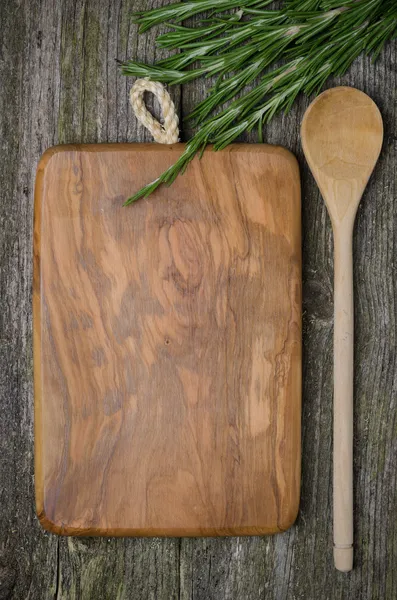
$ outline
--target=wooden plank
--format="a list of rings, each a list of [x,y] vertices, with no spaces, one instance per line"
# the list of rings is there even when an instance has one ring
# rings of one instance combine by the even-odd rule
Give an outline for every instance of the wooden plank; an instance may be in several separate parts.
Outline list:
[[[29,111],[28,103],[37,91],[37,79],[41,74],[44,86],[50,85],[51,73],[40,69],[36,61],[38,39],[35,19],[35,35],[31,29],[28,6],[10,2],[0,4],[1,36],[0,76],[2,83],[0,98],[0,128],[2,144],[2,159],[0,163],[2,198],[0,209],[0,396],[2,415],[0,422],[0,472],[1,476],[0,543],[0,598],[27,598],[30,590],[41,590],[35,597],[47,598],[53,595],[56,588],[57,557],[57,542],[40,532],[32,505],[33,492],[32,367],[31,336],[31,295],[32,199],[35,153],[38,143],[38,135],[48,136],[48,129],[40,132],[33,123],[38,115]],[[50,18],[46,23],[46,29],[51,24]],[[37,109],[37,95],[34,100]]]
[[[34,516],[33,473],[33,423],[31,309],[33,184],[37,162],[44,149],[58,142],[130,141],[149,140],[136,125],[128,107],[127,80],[118,75],[114,60],[137,53],[142,59],[153,60],[155,31],[138,39],[128,17],[133,10],[156,5],[143,0],[4,0],[0,3],[1,47],[0,131],[2,140],[0,224],[0,396],[1,403],[0,438],[1,507],[0,512],[0,597],[18,600],[56,598],[160,600],[226,600],[341,599],[350,598],[394,600],[397,594],[397,533],[396,352],[396,201],[397,43],[389,44],[375,66],[366,58],[359,58],[347,76],[330,83],[356,86],[372,96],[380,108],[385,122],[384,150],[359,210],[355,239],[356,336],[355,481],[357,568],[347,577],[332,569],[331,496],[332,293],[331,232],[323,202],[307,171],[299,146],[299,125],[308,101],[300,99],[289,115],[279,117],[263,132],[266,142],[284,144],[299,155],[303,178],[304,339],[303,468],[301,510],[297,525],[287,533],[270,538],[179,540],[60,540],[42,532]],[[192,96],[203,97],[203,84],[184,86],[183,114],[193,107]],[[174,99],[179,91],[172,89]]]

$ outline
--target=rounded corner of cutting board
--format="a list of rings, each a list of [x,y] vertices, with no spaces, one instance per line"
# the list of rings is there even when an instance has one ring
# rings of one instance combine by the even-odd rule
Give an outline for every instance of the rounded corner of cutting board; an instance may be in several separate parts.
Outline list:
[[[44,511],[36,508],[36,515],[41,527],[47,532],[52,534],[64,536],[67,535],[66,529],[48,518]]]
[[[299,162],[295,154],[290,150],[286,148],[281,146],[277,146],[280,156],[282,156],[288,164],[290,164],[297,177],[300,178],[300,171]]]
[[[44,172],[51,160],[55,155],[78,150],[84,147],[83,145],[75,144],[59,144],[50,147],[45,150],[41,156],[38,162],[37,169],[37,173]]]
[[[277,154],[278,158],[283,160],[288,168],[288,174],[295,179],[300,191],[300,171],[299,162],[295,154],[290,150],[282,146],[277,145],[273,146],[269,145],[269,147],[273,149],[274,153]],[[300,198],[300,192],[299,195]]]

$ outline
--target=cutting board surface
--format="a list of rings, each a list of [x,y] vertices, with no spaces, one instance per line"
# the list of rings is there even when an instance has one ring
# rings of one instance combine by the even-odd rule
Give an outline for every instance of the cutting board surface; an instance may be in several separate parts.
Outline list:
[[[34,257],[35,479],[37,512],[43,527],[58,533],[78,535],[223,535],[264,534],[284,530],[294,521],[298,507],[300,481],[301,333],[300,183],[296,159],[283,148],[260,145],[234,145],[217,154],[209,149],[174,184],[125,209],[123,201],[145,183],[154,179],[180,155],[183,145],[125,144],[113,145],[64,146],[48,150],[39,163],[36,183]]]

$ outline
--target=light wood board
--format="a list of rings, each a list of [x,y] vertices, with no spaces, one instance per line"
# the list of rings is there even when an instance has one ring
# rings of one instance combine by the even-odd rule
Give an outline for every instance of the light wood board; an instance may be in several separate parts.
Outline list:
[[[282,148],[263,145],[236,145],[216,154],[209,149],[175,184],[128,208],[122,208],[123,200],[174,162],[183,147],[138,144],[67,146],[49,149],[40,162],[36,183],[35,212],[34,331],[36,504],[42,526],[58,533],[80,535],[227,535],[262,534],[285,530],[294,520],[298,509],[300,478],[301,317],[300,190],[298,167],[294,157]]]

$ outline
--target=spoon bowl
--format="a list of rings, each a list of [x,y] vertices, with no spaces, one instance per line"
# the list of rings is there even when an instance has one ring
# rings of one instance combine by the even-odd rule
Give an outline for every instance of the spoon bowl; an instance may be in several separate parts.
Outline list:
[[[305,113],[301,130],[302,144],[306,159],[319,187],[327,207],[333,226],[339,223],[347,217],[353,222],[362,195],[379,156],[383,140],[383,123],[379,109],[370,97],[358,90],[348,87],[338,87],[326,91],[316,98]]]

